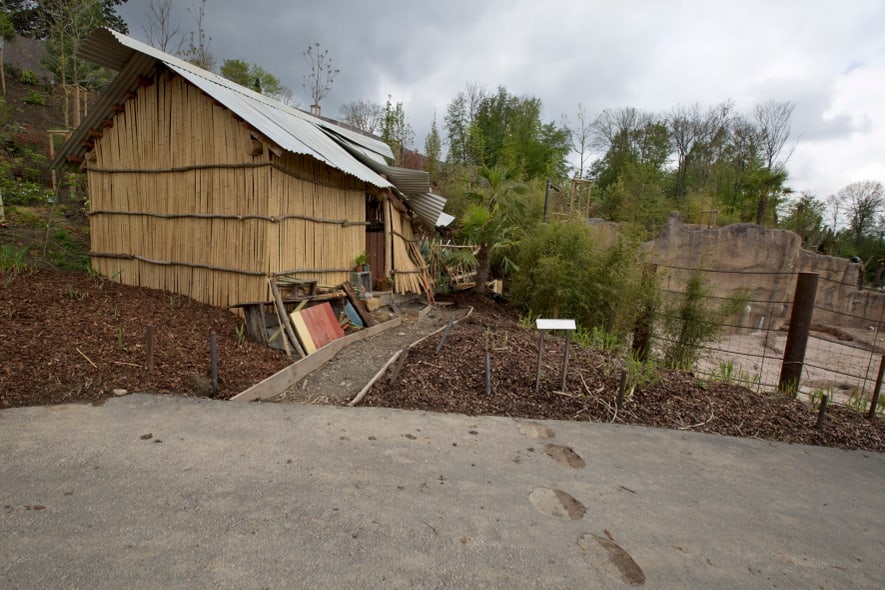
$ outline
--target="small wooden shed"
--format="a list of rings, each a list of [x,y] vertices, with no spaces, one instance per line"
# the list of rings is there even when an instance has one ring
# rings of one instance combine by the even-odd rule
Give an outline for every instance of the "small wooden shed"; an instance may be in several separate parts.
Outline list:
[[[432,288],[418,248],[413,223],[433,227],[443,210],[438,197],[429,194],[429,180],[424,172],[392,168],[386,164],[392,153],[383,142],[287,106],[109,29],[97,29],[81,48],[81,57],[120,72],[56,158],[56,166],[66,162],[80,165],[87,173],[92,268],[100,274],[126,284],[172,291],[221,307],[268,299],[268,278],[283,275],[334,286],[348,279],[359,255],[370,252],[374,277],[387,277],[396,292],[418,292]]]

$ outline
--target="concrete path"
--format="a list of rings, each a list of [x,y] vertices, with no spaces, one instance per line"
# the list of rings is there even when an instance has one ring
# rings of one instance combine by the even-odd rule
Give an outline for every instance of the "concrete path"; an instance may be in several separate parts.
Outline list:
[[[0,588],[274,588],[618,588],[632,585],[656,588],[882,588],[885,580],[885,455],[777,444],[684,432],[583,423],[480,418],[378,409],[221,402],[134,394],[97,407],[77,405],[3,410],[0,420]]]

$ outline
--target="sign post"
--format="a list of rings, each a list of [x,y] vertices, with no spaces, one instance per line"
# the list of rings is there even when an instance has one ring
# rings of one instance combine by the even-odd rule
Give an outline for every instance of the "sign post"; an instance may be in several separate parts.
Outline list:
[[[536,328],[540,331],[538,360],[535,391],[539,392],[543,353],[544,337],[546,332],[550,330],[561,330],[566,332],[566,343],[562,368],[562,378],[561,391],[566,392],[566,382],[570,349],[570,345],[571,333],[576,330],[576,324],[574,319],[550,319],[538,318],[536,321]]]

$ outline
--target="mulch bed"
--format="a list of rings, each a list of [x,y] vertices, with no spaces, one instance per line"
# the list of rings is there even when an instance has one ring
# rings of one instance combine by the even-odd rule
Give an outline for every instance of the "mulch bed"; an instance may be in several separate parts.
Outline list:
[[[0,360],[0,408],[96,400],[108,397],[116,389],[138,392],[169,393],[228,398],[286,366],[288,362],[280,352],[241,339],[237,333],[243,321],[230,311],[198,303],[186,297],[160,291],[126,286],[82,273],[53,270],[41,270],[16,276],[0,275]],[[219,371],[218,390],[212,394],[210,377],[210,334],[215,331]],[[146,335],[148,325],[153,326],[154,371],[147,373]]]
[[[619,410],[615,407],[624,363],[622,358],[572,344],[566,391],[560,392],[564,338],[545,338],[542,374],[539,391],[535,392],[538,354],[538,331],[524,327],[510,311],[482,297],[468,302],[478,306],[477,312],[453,327],[439,353],[435,352],[443,334],[436,335],[413,348],[395,382],[379,381],[364,399],[366,405],[436,411],[542,419],[586,420],[667,428],[841,448],[885,451],[885,420],[868,421],[863,414],[843,408],[829,408],[821,429],[816,429],[817,410],[806,403],[781,395],[753,391],[741,386],[701,381],[688,372],[657,370],[652,382],[638,385]],[[485,353],[490,354],[491,394],[486,394]]]
[[[885,452],[885,420],[868,421],[861,413],[831,407],[820,430],[816,429],[817,410],[799,401],[733,385],[705,383],[689,373],[658,370],[654,382],[639,384],[618,412],[615,406],[624,359],[573,344],[565,394],[560,392],[563,339],[547,337],[540,390],[535,392],[538,345],[537,331],[522,326],[513,310],[484,297],[461,294],[449,300],[461,308],[474,307],[474,314],[453,326],[439,354],[436,350],[442,332],[413,347],[394,384],[383,378],[362,401],[366,405],[483,415],[502,415],[525,418],[583,420],[661,427],[834,447]],[[16,276],[0,275],[0,408],[102,400],[117,390],[229,398],[288,365],[283,353],[244,340],[237,334],[243,321],[230,311],[201,304],[180,295],[120,285],[97,277],[55,270],[44,270]],[[217,338],[219,389],[211,393],[209,341],[213,330]],[[146,371],[146,331],[150,324],[154,332],[154,372]],[[491,394],[485,394],[485,353],[488,349],[491,363]]]

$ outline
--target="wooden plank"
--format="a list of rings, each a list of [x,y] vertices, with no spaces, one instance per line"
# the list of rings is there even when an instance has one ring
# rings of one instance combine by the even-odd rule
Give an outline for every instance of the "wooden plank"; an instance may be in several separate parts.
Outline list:
[[[303,314],[303,310],[296,310],[289,314],[291,320],[297,336],[308,355],[315,353],[318,348],[316,341],[313,337],[311,330]]]
[[[358,314],[350,301],[347,301],[344,308],[344,312],[351,323],[361,328],[364,327],[363,321]]]
[[[245,319],[246,333],[250,340],[266,345],[268,341],[267,337],[265,319],[263,311],[263,303],[256,305],[247,305],[243,307]]]
[[[291,343],[301,357],[306,356],[304,351],[299,342],[295,334],[288,315],[285,310],[279,291],[274,280],[272,278],[268,280],[274,300],[274,302],[277,312],[280,317],[280,321],[285,332]]]
[[[328,302],[303,309],[301,314],[314,341],[317,347],[322,347],[332,341],[345,336]]]
[[[268,399],[278,396],[332,359],[336,354],[349,345],[362,339],[374,336],[401,325],[403,318],[397,317],[391,320],[349,335],[335,341],[322,348],[315,353],[299,360],[231,398],[231,401],[250,401]]]
[[[350,301],[356,310],[361,319],[362,319],[365,326],[370,327],[374,325],[375,323],[370,313],[362,302],[358,297],[350,283],[346,281],[342,283],[342,287]]]

